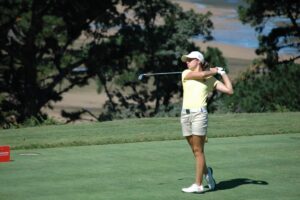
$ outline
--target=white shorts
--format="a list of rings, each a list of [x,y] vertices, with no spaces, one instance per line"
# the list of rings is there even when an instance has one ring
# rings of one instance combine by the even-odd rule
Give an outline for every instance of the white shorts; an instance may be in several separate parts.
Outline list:
[[[186,109],[182,109],[181,113],[181,117],[180,122],[181,120],[182,133],[184,137],[190,136],[193,135],[205,136],[207,134],[208,120],[208,114],[207,110],[202,108],[203,109],[192,110]]]

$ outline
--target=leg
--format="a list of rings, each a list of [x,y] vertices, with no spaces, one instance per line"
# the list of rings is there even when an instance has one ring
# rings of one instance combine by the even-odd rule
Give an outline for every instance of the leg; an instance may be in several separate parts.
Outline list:
[[[206,165],[204,152],[205,136],[201,136],[194,135],[186,137],[186,138],[192,150],[195,157],[195,162],[196,166],[195,171],[196,171],[195,176],[195,183],[198,185],[202,185],[202,180],[203,174],[207,174],[207,169]]]

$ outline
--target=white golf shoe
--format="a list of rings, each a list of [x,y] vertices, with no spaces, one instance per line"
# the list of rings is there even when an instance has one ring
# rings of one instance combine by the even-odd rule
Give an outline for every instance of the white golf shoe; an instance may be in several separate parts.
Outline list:
[[[190,187],[186,188],[182,188],[182,191],[186,193],[200,193],[204,192],[204,188],[201,184],[200,186],[196,184],[192,184]]]
[[[207,170],[208,172],[205,177],[206,180],[209,188],[210,190],[214,190],[215,189],[215,185],[216,185],[215,181],[213,177],[213,171],[211,167],[208,167]]]

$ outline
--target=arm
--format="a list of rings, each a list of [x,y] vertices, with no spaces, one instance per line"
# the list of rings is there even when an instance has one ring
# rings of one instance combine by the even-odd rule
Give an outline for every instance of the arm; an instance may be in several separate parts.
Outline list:
[[[198,79],[203,79],[207,77],[209,77],[215,75],[218,71],[218,69],[216,68],[210,68],[210,71],[192,71],[187,74],[184,78],[185,80]]]
[[[226,94],[231,95],[234,93],[233,89],[232,84],[227,74],[225,73],[221,75],[224,82],[225,83],[219,82],[216,86],[216,90]]]

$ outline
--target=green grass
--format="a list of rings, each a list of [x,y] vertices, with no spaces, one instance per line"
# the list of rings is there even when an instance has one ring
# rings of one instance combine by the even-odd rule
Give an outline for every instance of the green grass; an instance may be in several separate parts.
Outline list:
[[[182,139],[179,118],[153,118],[149,119],[132,119],[107,122],[72,125],[65,125],[47,126],[27,128],[4,130],[0,130],[0,145],[10,145],[12,149],[31,149],[57,147],[94,145],[107,144],[114,144],[138,142],[170,140],[178,140]],[[272,113],[250,114],[215,114],[209,115],[209,138],[224,137],[257,135],[295,133],[300,133],[300,122],[299,124],[300,114],[298,111],[293,113]]]
[[[250,136],[219,138],[212,138],[206,146],[207,162],[213,167],[218,189],[213,192],[207,192],[203,194],[186,194],[181,192],[181,188],[190,185],[194,179],[194,159],[187,144],[184,140],[172,141],[162,141],[120,144],[87,146],[24,150],[12,150],[12,162],[6,163],[0,163],[0,197],[4,200],[51,200],[55,199],[68,200],[86,199],[125,200],[151,200],[155,199],[164,200],[191,200],[195,199],[210,200],[220,199],[225,200],[240,199],[271,200],[275,199],[286,200],[295,200],[299,198],[300,176],[300,133],[294,134]],[[23,153],[36,153],[36,156],[24,156]]]
[[[278,199],[283,200],[295,200],[299,198],[300,176],[300,112],[290,113],[234,114],[217,114],[209,116],[209,141],[206,145],[206,156],[208,164],[213,167],[218,189],[213,192],[207,192],[203,194],[183,194],[180,188],[188,186],[194,181],[194,160],[186,141],[182,139],[179,118],[132,119],[108,122],[73,125],[46,126],[40,127],[5,130],[0,130],[0,145],[9,145],[14,148],[11,153],[11,162],[0,163],[0,199],[11,200],[35,200],[60,199],[64,200],[89,199],[151,200],[155,199],[164,200],[200,199],[211,200],[253,199],[268,200]]]

